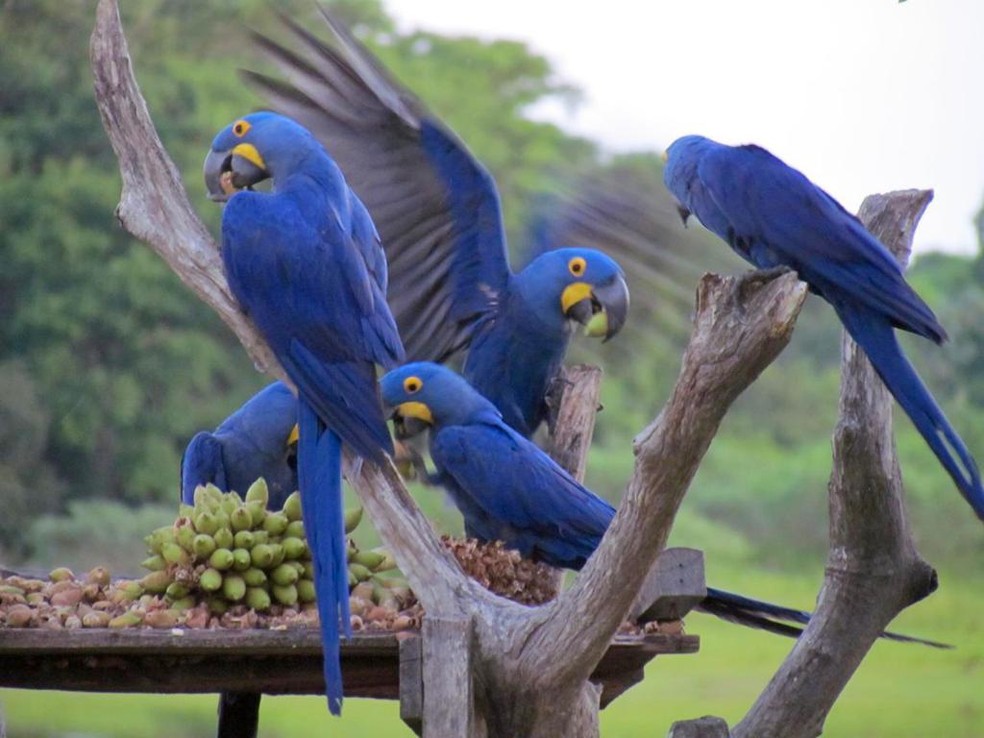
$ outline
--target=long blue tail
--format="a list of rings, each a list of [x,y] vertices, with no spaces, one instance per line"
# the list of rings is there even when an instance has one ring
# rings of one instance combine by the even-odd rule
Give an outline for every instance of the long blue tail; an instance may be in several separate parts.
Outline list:
[[[340,654],[340,634],[351,635],[350,622],[345,534],[342,506],[341,467],[341,439],[325,426],[311,407],[302,396],[299,403],[298,474],[305,531],[314,562],[315,584],[322,637],[326,694],[330,713],[340,716],[343,694]]]
[[[963,441],[951,426],[900,347],[893,327],[886,321],[869,313],[863,313],[845,306],[836,310],[850,335],[862,348],[885,385],[909,417],[980,519],[984,520],[984,490],[976,463]]]
[[[796,638],[802,633],[802,628],[788,623],[806,625],[810,621],[811,613],[757,600],[740,595],[708,587],[707,596],[700,604],[696,606],[696,610],[742,626],[764,630],[771,633]],[[879,637],[884,639],[924,645],[936,648],[949,649],[952,645],[884,631]]]

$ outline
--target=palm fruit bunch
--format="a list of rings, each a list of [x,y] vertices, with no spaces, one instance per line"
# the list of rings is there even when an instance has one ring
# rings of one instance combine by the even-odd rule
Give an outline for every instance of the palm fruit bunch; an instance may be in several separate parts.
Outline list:
[[[500,541],[482,543],[474,539],[458,539],[444,535],[441,542],[458,561],[465,573],[496,594],[526,605],[539,605],[556,598],[561,583],[560,572],[548,565],[523,558],[518,551],[508,548]]]
[[[281,511],[268,511],[268,488],[262,477],[251,485],[243,498],[233,491],[224,493],[212,484],[196,488],[193,506],[181,504],[175,524],[157,529],[146,538],[149,556],[141,564],[151,572],[139,581],[146,591],[162,595],[169,606],[182,610],[204,601],[211,612],[221,615],[232,606],[241,604],[261,614],[277,605],[302,608],[315,600],[313,564],[304,533],[299,493],[295,492],[286,499]],[[381,589],[384,585],[378,574],[396,569],[394,558],[384,550],[360,551],[350,537],[348,543],[348,573],[350,590],[365,581]],[[345,513],[345,533],[350,535],[362,520],[362,508],[356,508]],[[403,579],[394,579],[388,587],[402,594]]]
[[[196,488],[193,505],[181,504],[175,524],[156,529],[145,540],[150,555],[141,564],[151,572],[139,581],[146,592],[161,595],[171,607],[180,610],[193,607],[200,601],[205,601],[210,611],[221,616],[231,605],[242,604],[258,612],[266,612],[275,604],[289,606],[314,602],[313,566],[304,535],[299,494],[295,491],[285,502],[282,511],[267,511],[268,489],[264,479],[259,479],[248,489],[244,498],[235,492],[224,493],[212,484]]]

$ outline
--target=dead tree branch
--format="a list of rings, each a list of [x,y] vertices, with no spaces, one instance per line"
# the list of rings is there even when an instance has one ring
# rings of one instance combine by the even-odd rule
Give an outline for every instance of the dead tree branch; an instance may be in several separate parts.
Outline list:
[[[892,432],[892,398],[861,351],[844,332],[839,422],[834,433],[834,465],[829,484],[830,540],[825,579],[814,618],[756,703],[734,730],[734,738],[812,738],[819,735],[831,707],[878,636],[902,609],[931,593],[936,587],[936,572],[918,555],[907,521],[901,477]],[[869,230],[892,250],[901,263],[907,263],[915,227],[932,198],[930,191],[911,190],[867,197],[858,214]]]

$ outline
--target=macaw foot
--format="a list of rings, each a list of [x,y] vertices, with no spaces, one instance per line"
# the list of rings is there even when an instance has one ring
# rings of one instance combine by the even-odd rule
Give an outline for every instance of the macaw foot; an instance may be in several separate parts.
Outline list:
[[[747,271],[738,277],[736,285],[737,309],[741,317],[745,315],[744,306],[749,295],[767,283],[795,270],[787,266],[781,265],[772,268]]]
[[[572,384],[566,377],[565,371],[562,366],[552,379],[548,383],[544,397],[544,402],[546,406],[547,410],[545,421],[551,437],[554,433],[555,427],[563,395],[568,386]]]

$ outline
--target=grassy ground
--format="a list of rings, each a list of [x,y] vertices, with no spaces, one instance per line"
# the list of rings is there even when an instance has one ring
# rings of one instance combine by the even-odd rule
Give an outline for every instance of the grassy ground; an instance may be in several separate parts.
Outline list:
[[[978,614],[984,610],[984,595],[977,583],[944,576],[941,591],[901,616],[893,626],[898,631],[956,643],[958,650],[942,651],[894,643],[879,642],[847,688],[829,718],[824,735],[830,738],[913,738],[939,734],[954,738],[980,738],[984,733],[984,623]],[[693,615],[687,620],[688,631],[702,635],[702,649],[698,655],[660,657],[649,666],[646,679],[602,713],[602,734],[626,738],[663,736],[673,720],[715,713],[733,722],[742,716],[791,647],[789,641],[725,624],[705,616]],[[51,738],[71,735],[89,738],[160,738],[179,735],[191,738],[215,735],[215,696],[104,695],[0,690],[10,738]],[[321,698],[265,697],[261,711],[261,734],[266,738],[324,735],[339,738],[371,735],[378,738],[412,735],[399,721],[396,702],[347,700],[343,720],[331,719]],[[800,606],[810,606],[817,583],[805,577],[736,570],[711,572],[708,577],[716,586]]]

